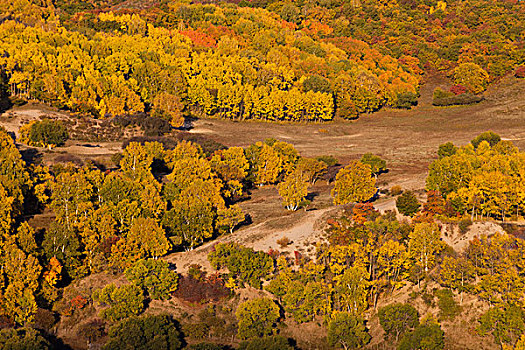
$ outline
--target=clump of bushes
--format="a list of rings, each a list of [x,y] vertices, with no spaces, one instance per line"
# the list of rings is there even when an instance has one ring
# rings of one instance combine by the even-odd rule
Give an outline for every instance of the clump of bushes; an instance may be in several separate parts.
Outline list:
[[[330,155],[325,155],[323,156],[319,156],[315,158],[318,161],[324,162],[327,166],[334,166],[338,164],[338,160],[334,157]]]
[[[459,221],[458,226],[461,233],[464,234],[468,231],[469,228],[472,224],[472,222],[470,218],[466,218]]]
[[[174,296],[187,302],[203,304],[207,302],[216,302],[231,295],[230,290],[226,287],[223,279],[214,274],[207,276],[203,273],[197,277],[194,270],[192,275],[180,276],[177,290],[173,294]]]
[[[409,109],[412,107],[417,105],[418,94],[417,94],[413,92],[402,92],[404,93],[399,93],[395,102],[393,105],[393,107],[401,109]]]
[[[132,126],[139,126],[143,131],[145,136],[161,136],[170,132],[172,128],[170,124],[166,119],[150,117],[145,113],[137,113],[133,115],[124,115],[115,117],[114,122],[118,125],[123,127]]]
[[[484,141],[488,142],[491,147],[495,146],[497,144],[501,141],[501,137],[497,134],[491,131],[487,131],[482,133],[472,140],[471,141],[472,146],[476,149],[477,149],[480,144]]]
[[[467,105],[481,102],[484,97],[475,95],[469,92],[465,92],[457,94],[455,93],[460,91],[459,88],[452,91],[446,91],[439,88],[435,88],[433,95],[433,100],[432,104],[435,106],[442,106],[463,105]]]
[[[393,196],[395,196],[399,195],[403,192],[402,188],[398,185],[393,186],[390,190],[390,194]]]
[[[20,141],[32,146],[43,147],[50,147],[61,146],[65,144],[69,137],[66,127],[59,121],[53,121],[49,119],[44,119],[41,121],[34,121],[28,124],[24,125],[20,128]]]

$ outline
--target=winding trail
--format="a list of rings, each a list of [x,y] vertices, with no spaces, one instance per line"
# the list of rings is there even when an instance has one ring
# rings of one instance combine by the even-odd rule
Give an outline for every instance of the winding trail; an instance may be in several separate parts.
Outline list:
[[[267,224],[271,222],[275,227],[275,221],[280,219],[274,219],[236,231],[230,235],[220,237],[213,241],[207,243],[191,251],[175,253],[163,258],[167,261],[175,264],[179,273],[184,273],[188,271],[190,265],[194,264],[198,264],[202,266],[204,270],[213,271],[207,259],[207,255],[212,251],[214,245],[218,243],[235,242],[257,250],[267,251],[270,249],[276,249],[282,252],[286,252],[293,253],[293,251],[300,250],[322,239],[323,227],[325,217],[338,209],[337,207],[330,207],[330,208],[308,211],[303,214],[293,226],[281,229],[269,228]],[[291,242],[286,248],[281,248],[276,241],[283,237],[287,237]]]

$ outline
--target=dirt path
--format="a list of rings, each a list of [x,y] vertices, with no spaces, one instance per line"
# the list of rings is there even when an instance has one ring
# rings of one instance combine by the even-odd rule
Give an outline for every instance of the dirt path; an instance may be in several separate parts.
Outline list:
[[[396,199],[392,197],[388,197],[390,198],[383,198],[378,200],[373,203],[374,208],[380,212],[380,213],[384,214],[385,212],[390,210],[395,211],[396,207],[395,203]]]
[[[311,247],[312,252],[315,243],[321,239],[323,225],[326,217],[338,209],[335,207],[310,211],[304,213],[295,225],[281,230],[272,228],[275,223],[268,221],[236,231],[233,234],[219,238],[211,242],[205,244],[191,251],[172,254],[164,259],[175,264],[179,273],[184,273],[188,271],[190,265],[194,264],[198,264],[208,271],[212,271],[211,267],[207,259],[207,255],[212,251],[214,245],[218,243],[235,242],[257,250],[267,251],[271,249],[274,249],[291,254],[295,251],[301,251],[304,253],[310,253],[304,248]],[[291,242],[286,248],[281,248],[276,241],[283,237],[287,237]]]

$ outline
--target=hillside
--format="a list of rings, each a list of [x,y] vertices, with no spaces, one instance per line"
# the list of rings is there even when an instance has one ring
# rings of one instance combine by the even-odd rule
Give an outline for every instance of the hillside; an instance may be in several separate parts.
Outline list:
[[[303,350],[346,349],[393,350],[521,350],[525,348],[525,25],[525,2],[480,0],[318,1],[231,0],[222,2],[157,0],[0,0],[0,349],[128,350],[133,349],[216,350]]]

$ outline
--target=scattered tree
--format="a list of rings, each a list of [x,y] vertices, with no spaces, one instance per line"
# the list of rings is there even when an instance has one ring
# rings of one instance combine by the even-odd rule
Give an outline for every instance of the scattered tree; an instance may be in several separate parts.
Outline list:
[[[411,191],[404,191],[396,200],[396,206],[398,210],[401,214],[409,216],[413,216],[417,212],[421,206],[415,194]]]
[[[334,204],[345,204],[355,202],[361,202],[369,199],[376,193],[375,180],[372,176],[370,165],[362,163],[358,161],[354,161],[339,171],[336,177],[335,185],[331,193],[334,198]]]
[[[279,308],[272,299],[265,298],[258,298],[240,304],[235,314],[239,323],[238,326],[238,336],[242,339],[258,338],[274,334],[276,324],[280,317]]]

